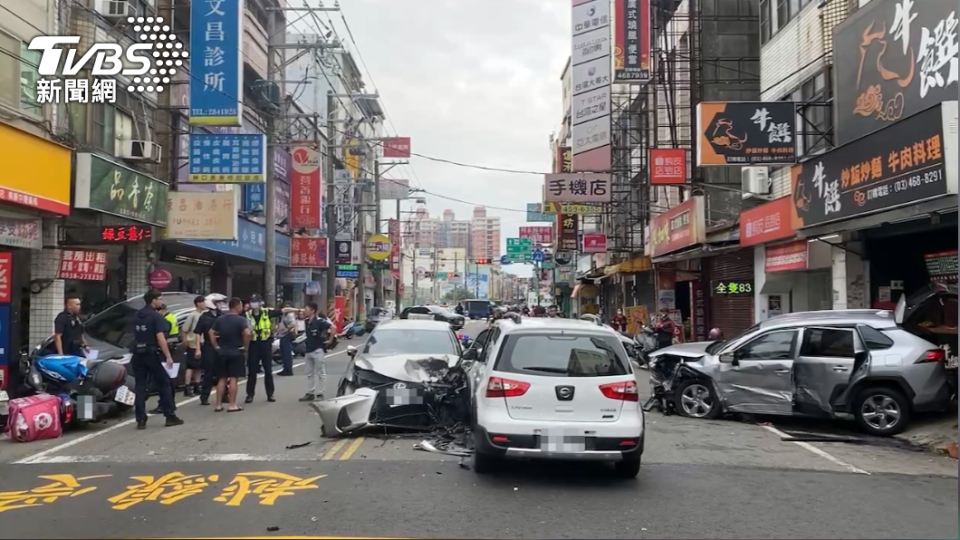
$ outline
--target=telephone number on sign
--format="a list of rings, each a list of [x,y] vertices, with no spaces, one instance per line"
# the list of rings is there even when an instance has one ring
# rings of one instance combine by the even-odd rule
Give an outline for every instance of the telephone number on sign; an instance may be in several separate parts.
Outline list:
[[[922,185],[937,182],[942,180],[943,170],[937,169],[903,179],[894,182],[894,191],[904,191],[909,189],[918,187]]]

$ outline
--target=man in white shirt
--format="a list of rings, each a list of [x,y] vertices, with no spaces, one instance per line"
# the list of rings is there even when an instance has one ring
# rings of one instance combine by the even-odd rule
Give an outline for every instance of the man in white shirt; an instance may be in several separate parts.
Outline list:
[[[205,308],[205,297],[201,295],[194,299],[195,310],[187,315],[182,328],[184,335],[185,353],[184,362],[186,369],[184,383],[184,396],[189,397],[200,394],[201,368],[201,354],[202,336],[195,331],[200,318]]]
[[[294,340],[298,334],[298,326],[297,313],[293,311],[285,311],[278,326],[276,335],[279,339],[279,346],[282,363],[282,370],[276,375],[281,376],[292,376],[293,350],[293,344]],[[283,307],[288,309],[293,307],[290,302],[284,302]]]

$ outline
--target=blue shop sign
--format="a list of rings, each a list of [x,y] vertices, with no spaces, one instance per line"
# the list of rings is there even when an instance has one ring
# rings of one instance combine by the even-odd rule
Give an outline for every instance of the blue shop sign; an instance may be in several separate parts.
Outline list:
[[[8,366],[10,355],[11,323],[11,309],[9,305],[0,305],[0,366]]]
[[[218,240],[196,241],[180,241],[184,244],[216,252],[223,253],[262,262],[265,261],[265,227],[254,222],[238,217],[238,241]],[[276,265],[290,267],[290,237],[280,233],[276,233]]]
[[[243,116],[243,59],[242,54],[244,0],[209,0],[191,2],[191,24],[190,57],[204,60],[191,62],[190,99],[190,125],[241,126]]]
[[[189,136],[190,144],[189,181],[196,183],[263,183],[265,179],[266,157],[265,152],[267,147],[266,136],[262,134],[237,134],[191,133]]]

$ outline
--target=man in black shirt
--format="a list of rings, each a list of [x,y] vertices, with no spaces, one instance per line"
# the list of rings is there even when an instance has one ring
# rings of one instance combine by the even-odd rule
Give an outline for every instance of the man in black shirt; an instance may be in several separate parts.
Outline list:
[[[229,405],[228,412],[237,412],[243,409],[236,404],[238,388],[238,379],[244,375],[246,361],[245,354],[249,347],[252,333],[249,322],[241,314],[244,305],[239,298],[232,298],[229,303],[229,312],[217,318],[212,327],[210,334],[212,343],[217,353],[217,401],[215,411],[223,411],[223,396],[229,384]]]
[[[325,367],[325,352],[332,344],[334,335],[331,331],[331,325],[323,314],[318,313],[318,305],[314,302],[309,302],[306,306],[304,312],[307,318],[305,325],[306,335],[305,345],[306,351],[305,367],[307,375],[307,392],[299,401],[310,402],[323,398],[326,376]]]
[[[145,306],[135,313],[132,321],[134,340],[130,350],[133,354],[131,361],[135,379],[135,415],[138,429],[145,429],[147,420],[146,407],[148,380],[152,378],[159,392],[160,408],[166,418],[166,427],[182,425],[183,421],[176,416],[173,402],[171,382],[167,370],[172,368],[174,364],[165,336],[167,324],[158,311],[162,303],[161,293],[152,289],[144,295]],[[164,359],[166,364],[166,370],[163,364]]]
[[[84,337],[83,326],[78,316],[81,305],[79,296],[75,294],[69,294],[66,298],[64,311],[57,315],[54,322],[55,329],[55,346],[58,354],[84,357],[89,348]]]
[[[216,354],[210,333],[215,320],[227,309],[227,298],[223,295],[215,293],[206,296],[204,304],[206,310],[202,313],[195,329],[195,333],[202,337],[201,346],[201,358],[200,367],[202,371],[201,385],[199,395],[201,405],[208,405],[210,394],[217,381]]]

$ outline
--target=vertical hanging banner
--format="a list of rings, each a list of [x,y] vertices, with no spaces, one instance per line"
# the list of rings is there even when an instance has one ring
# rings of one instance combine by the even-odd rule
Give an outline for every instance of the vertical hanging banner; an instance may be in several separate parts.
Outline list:
[[[644,83],[650,81],[650,55],[651,43],[650,20],[650,0],[614,0],[614,81],[620,83]]]
[[[315,149],[307,146],[298,146],[293,149],[292,156],[293,180],[291,188],[291,196],[290,221],[292,229],[319,229],[321,225],[320,213],[322,190],[322,178],[320,168],[319,152]]]
[[[200,1],[190,3],[191,23],[190,56],[203,60],[191,63],[190,98],[190,124],[212,126],[241,126],[243,115],[243,59],[242,55],[244,0]],[[180,61],[169,60],[170,65]]]
[[[388,230],[391,246],[391,253],[390,264],[391,274],[399,279],[400,275],[401,242],[400,227],[400,222],[396,219],[390,219],[388,223]]]
[[[586,172],[610,171],[611,167],[611,96],[612,68],[611,55],[612,49],[610,4],[608,0],[572,0],[572,30],[571,82],[572,164],[573,171]]]

